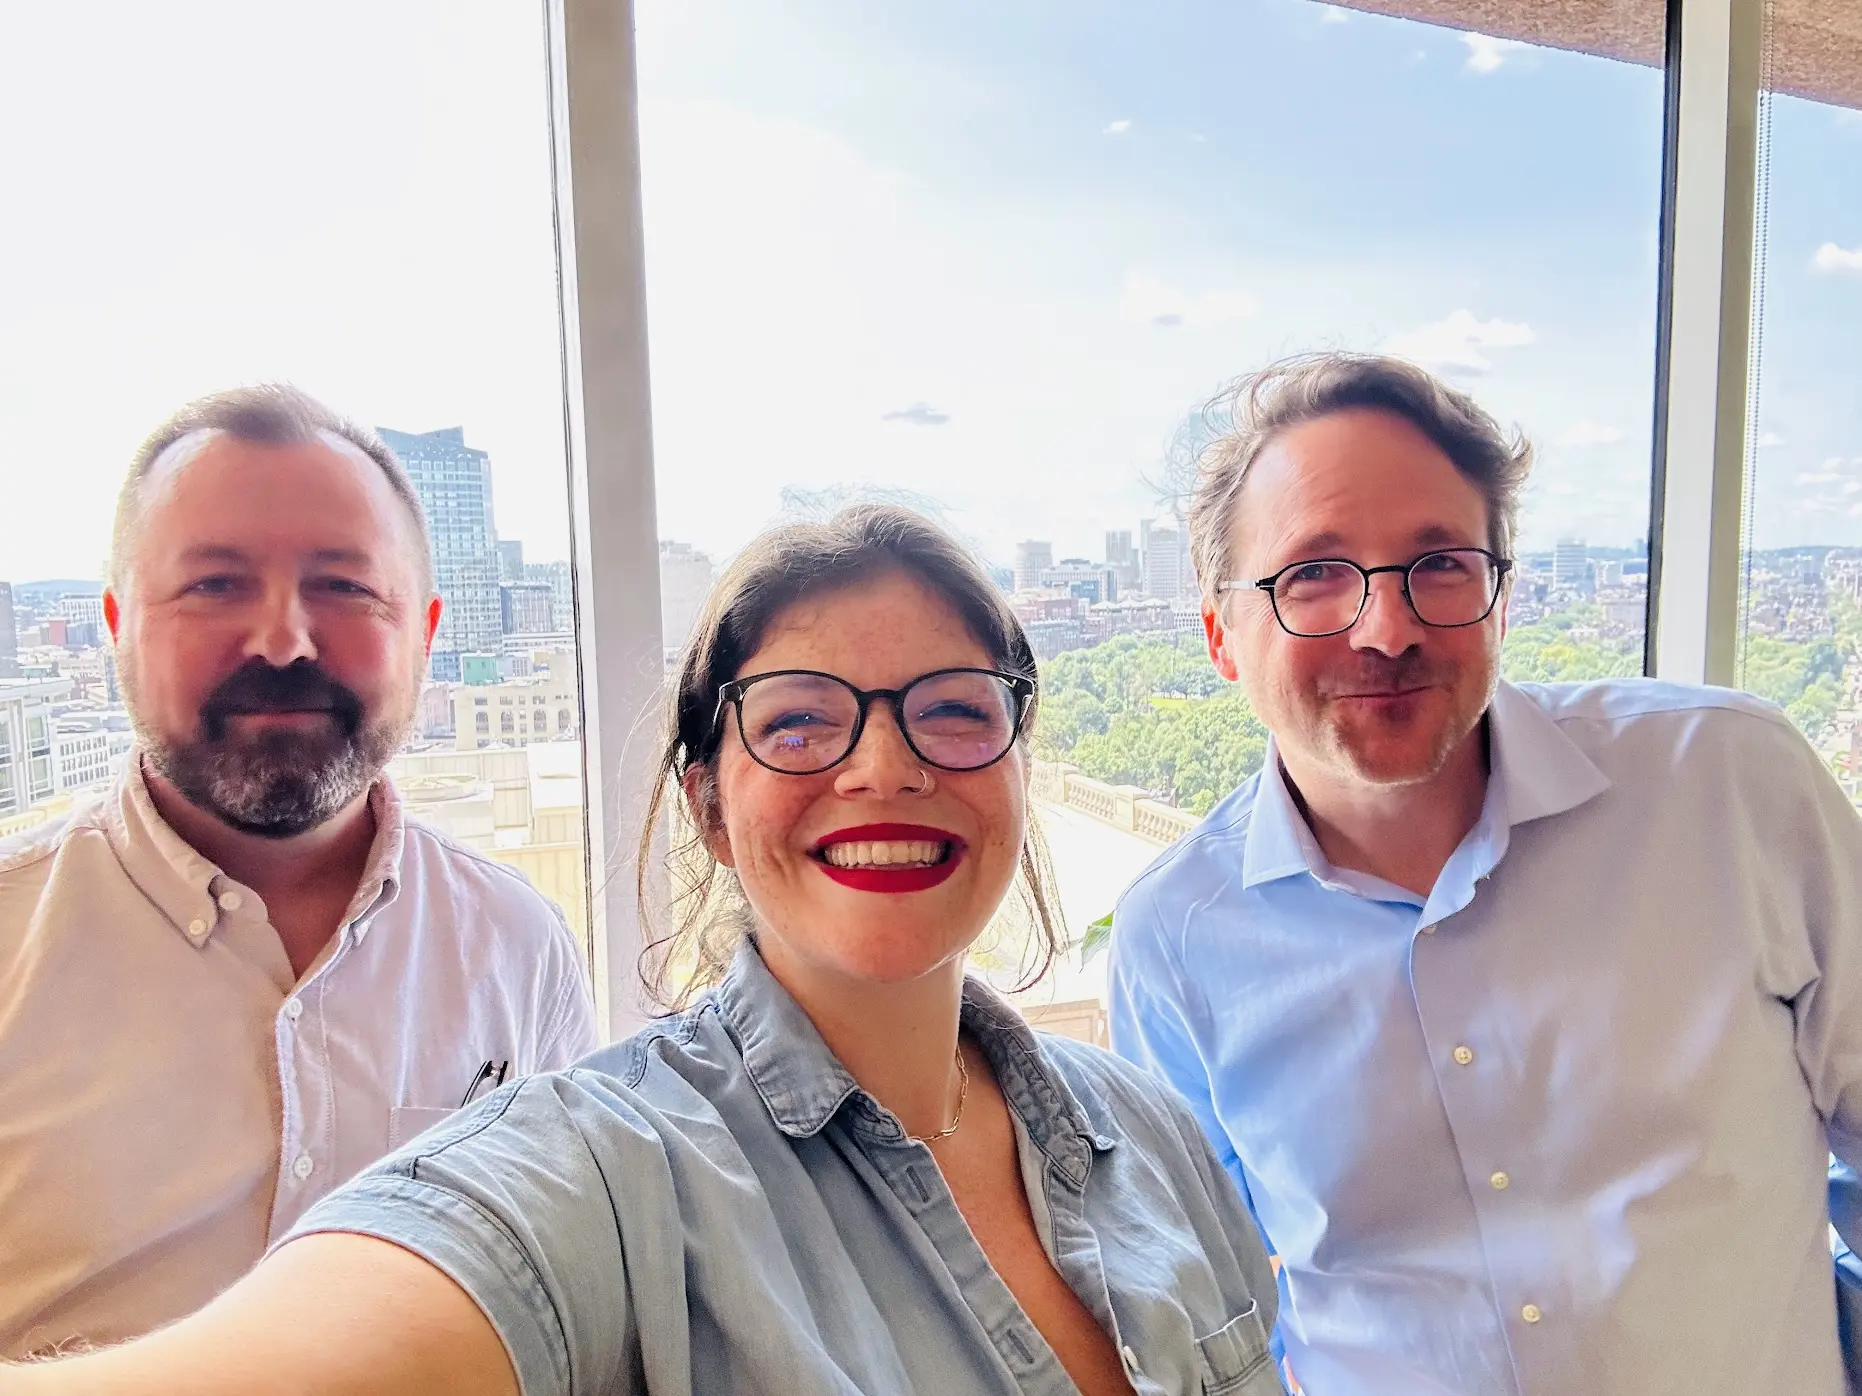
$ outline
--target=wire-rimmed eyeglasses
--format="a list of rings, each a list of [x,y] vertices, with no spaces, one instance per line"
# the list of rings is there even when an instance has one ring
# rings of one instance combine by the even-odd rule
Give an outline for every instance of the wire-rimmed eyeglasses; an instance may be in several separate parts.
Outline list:
[[[720,685],[713,723],[714,736],[727,704],[735,708],[738,730],[746,752],[759,764],[779,773],[802,775],[821,773],[846,760],[856,749],[875,699],[887,699],[906,745],[924,764],[948,771],[975,771],[999,762],[1012,749],[1037,690],[1034,681],[1022,676],[977,668],[951,668],[925,673],[898,689],[861,690],[837,676],[812,670],[782,670],[754,675]]]
[[[1407,563],[1366,568],[1349,559],[1325,558],[1295,562],[1253,582],[1236,580],[1219,583],[1217,592],[1258,589],[1268,593],[1279,625],[1296,637],[1315,638],[1343,633],[1356,625],[1368,600],[1371,578],[1381,573],[1400,574],[1404,598],[1420,623],[1437,628],[1457,628],[1485,621],[1496,603],[1503,579],[1514,563],[1486,549],[1469,547],[1429,551]]]

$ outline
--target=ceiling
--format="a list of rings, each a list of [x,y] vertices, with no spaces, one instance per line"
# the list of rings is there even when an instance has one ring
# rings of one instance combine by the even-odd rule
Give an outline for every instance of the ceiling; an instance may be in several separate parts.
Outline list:
[[[1665,5],[1662,0],[1335,0],[1341,7],[1427,22],[1533,44],[1599,55],[1659,67],[1663,60]],[[1862,0],[1765,0],[1772,41],[1768,86],[1775,92],[1862,109]]]

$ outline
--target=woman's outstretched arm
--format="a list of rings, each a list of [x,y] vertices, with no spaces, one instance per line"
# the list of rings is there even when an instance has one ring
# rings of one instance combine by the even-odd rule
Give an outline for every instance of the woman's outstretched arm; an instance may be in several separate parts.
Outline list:
[[[517,1379],[496,1330],[470,1297],[443,1272],[409,1251],[373,1237],[323,1232],[291,1241],[202,1311],[141,1340],[76,1358],[0,1369],[0,1396],[246,1396],[259,1391],[275,1396],[519,1396]]]

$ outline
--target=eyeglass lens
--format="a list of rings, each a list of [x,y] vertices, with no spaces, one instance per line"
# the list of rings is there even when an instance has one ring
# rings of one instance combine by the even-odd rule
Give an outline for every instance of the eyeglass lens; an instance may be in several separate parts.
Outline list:
[[[817,772],[836,764],[851,752],[859,719],[859,703],[854,690],[834,677],[791,673],[758,680],[745,688],[739,709],[744,742],[754,758],[771,768],[798,774]],[[958,671],[924,676],[904,689],[898,704],[898,719],[916,753],[932,765],[953,770],[977,769],[998,760],[1015,740],[1018,706],[1014,689],[997,676],[979,672]]]
[[[1410,601],[1419,619],[1433,626],[1450,627],[1476,623],[1493,607],[1499,576],[1491,558],[1479,550],[1459,549],[1429,553],[1413,562],[1407,575]],[[1321,560],[1293,566],[1279,577],[1272,596],[1281,622],[1296,635],[1325,635],[1351,628],[1362,609],[1368,593],[1368,579],[1355,565],[1345,561]]]

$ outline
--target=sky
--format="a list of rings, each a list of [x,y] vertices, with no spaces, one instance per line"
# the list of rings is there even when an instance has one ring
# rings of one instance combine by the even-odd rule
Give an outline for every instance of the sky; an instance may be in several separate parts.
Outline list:
[[[1179,424],[1227,380],[1282,353],[1329,347],[1396,350],[1449,376],[1540,448],[1522,544],[1628,544],[1646,535],[1662,100],[1659,72],[1288,0],[962,0],[886,5],[843,0],[637,0],[659,532],[724,557],[780,512],[782,487],[881,486],[925,497],[1001,562],[1020,538],[1052,539],[1057,555],[1101,556],[1104,533],[1160,512],[1151,481]],[[498,529],[539,561],[568,555],[541,7],[523,0],[333,0],[311,9],[205,0],[55,6],[0,0],[0,153],[12,214],[0,222],[0,579],[99,574],[115,487],[138,439],[188,397],[237,382],[289,378],[362,420],[410,431],[457,425],[493,458]],[[1760,546],[1862,539],[1862,119],[1784,98],[1773,109],[1754,535]]]

